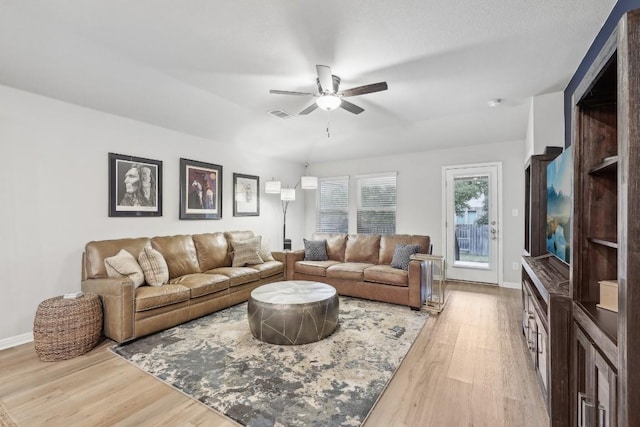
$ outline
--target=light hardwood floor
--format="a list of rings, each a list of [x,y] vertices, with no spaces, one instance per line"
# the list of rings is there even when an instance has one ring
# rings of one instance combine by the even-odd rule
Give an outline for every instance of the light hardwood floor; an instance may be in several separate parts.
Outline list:
[[[520,291],[490,286],[452,283],[447,286],[448,298],[444,312],[430,319],[363,427],[390,426],[547,426],[548,419],[540,388],[534,374],[520,330]],[[18,426],[88,426],[109,425],[132,426],[236,426],[233,422],[139,370],[106,350],[112,344],[109,340],[87,354],[68,361],[48,363],[40,362],[31,343],[0,352],[0,414],[4,410]]]

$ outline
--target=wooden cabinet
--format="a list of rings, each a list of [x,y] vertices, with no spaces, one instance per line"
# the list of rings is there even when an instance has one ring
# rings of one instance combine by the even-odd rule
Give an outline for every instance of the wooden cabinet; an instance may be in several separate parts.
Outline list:
[[[604,427],[617,426],[617,376],[616,371],[582,331],[578,325],[574,322],[574,336],[575,342],[574,365],[578,374],[576,378],[577,387],[576,424],[580,427]]]
[[[637,411],[640,406],[640,320],[638,313],[640,304],[640,78],[640,11],[626,13],[577,88],[572,99],[574,107],[572,113],[574,160],[573,248],[571,286],[574,318],[572,400],[574,407],[572,425],[638,425]],[[599,308],[599,282],[603,280],[618,280],[618,313]]]
[[[525,166],[525,209],[524,213],[525,229],[525,235],[524,237],[526,253],[531,256],[539,256],[547,253],[546,242],[546,212],[547,190],[546,186],[547,180],[547,165],[559,155],[562,151],[562,147],[546,147],[544,154],[534,155],[530,157]]]
[[[522,287],[523,309],[523,331],[533,365],[537,373],[544,395],[552,426],[565,426],[569,425],[571,404],[569,400],[570,392],[569,382],[570,370],[571,302],[569,291],[569,267],[551,255],[536,257],[523,256]]]

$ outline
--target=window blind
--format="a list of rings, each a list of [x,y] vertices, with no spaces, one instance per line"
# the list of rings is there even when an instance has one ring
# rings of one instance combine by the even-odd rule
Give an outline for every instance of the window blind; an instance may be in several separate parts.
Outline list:
[[[320,178],[318,182],[316,222],[316,232],[339,233],[348,233],[349,199],[349,177],[333,177],[331,178]]]
[[[396,226],[396,173],[384,174],[357,177],[357,233],[366,234],[395,234]]]

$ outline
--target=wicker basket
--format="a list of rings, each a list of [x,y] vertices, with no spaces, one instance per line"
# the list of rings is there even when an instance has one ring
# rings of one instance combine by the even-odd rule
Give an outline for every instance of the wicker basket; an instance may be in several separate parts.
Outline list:
[[[57,361],[69,359],[83,354],[95,347],[101,337],[102,327],[102,306],[99,296],[94,294],[86,294],[75,299],[65,299],[61,296],[48,299],[44,301],[38,306],[34,322],[34,341],[36,353],[42,361]]]

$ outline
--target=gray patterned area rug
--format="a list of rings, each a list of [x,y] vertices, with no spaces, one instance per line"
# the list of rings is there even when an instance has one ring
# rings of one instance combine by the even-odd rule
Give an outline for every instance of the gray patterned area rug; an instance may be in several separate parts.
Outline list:
[[[281,346],[263,343],[252,336],[248,326],[246,302],[130,343],[113,347],[112,351],[154,376],[243,425],[255,427],[280,426],[360,426],[382,393],[427,320],[428,313],[412,311],[407,307],[350,298],[340,297],[339,325],[334,333],[320,342],[296,346]]]

